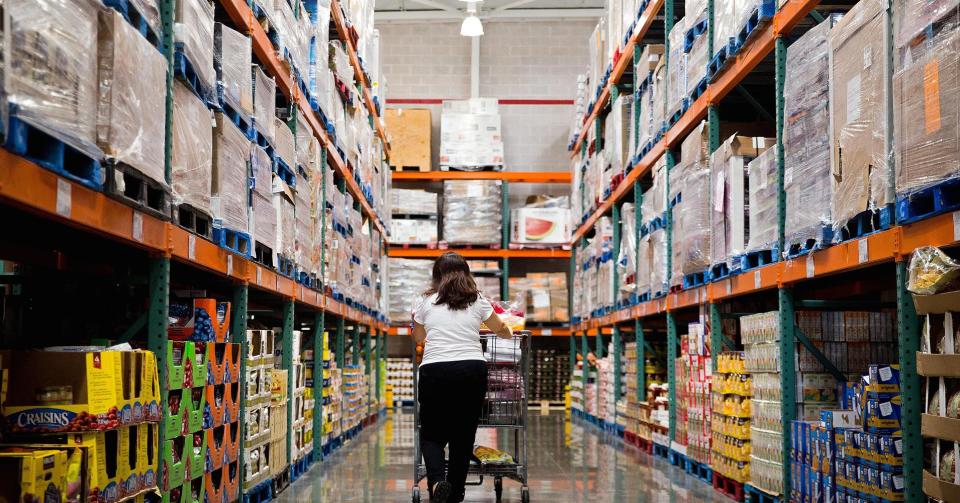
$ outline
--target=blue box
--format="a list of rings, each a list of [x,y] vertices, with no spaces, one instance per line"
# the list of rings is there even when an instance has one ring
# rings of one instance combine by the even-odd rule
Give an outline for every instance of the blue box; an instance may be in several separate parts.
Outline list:
[[[887,392],[900,392],[900,370],[899,365],[889,365],[871,364],[868,368],[870,383],[869,391],[884,393]]]

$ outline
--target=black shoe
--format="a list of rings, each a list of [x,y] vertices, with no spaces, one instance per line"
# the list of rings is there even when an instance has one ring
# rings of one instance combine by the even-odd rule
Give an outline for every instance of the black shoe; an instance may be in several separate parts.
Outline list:
[[[431,503],[448,503],[451,493],[452,487],[448,481],[441,481],[434,485],[430,499]]]

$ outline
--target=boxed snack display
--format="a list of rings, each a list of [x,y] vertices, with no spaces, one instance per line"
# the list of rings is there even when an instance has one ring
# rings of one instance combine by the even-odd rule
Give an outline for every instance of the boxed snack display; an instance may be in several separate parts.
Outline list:
[[[99,13],[98,49],[99,97],[97,121],[97,143],[106,158],[133,168],[154,181],[165,183],[164,164],[164,132],[165,102],[163,93],[156,92],[155,84],[165,80],[167,65],[162,55],[115,10],[107,9]],[[116,181],[118,187],[124,187],[121,173]]]
[[[499,244],[501,240],[501,182],[497,180],[444,180],[442,240],[450,243],[465,244]]]
[[[67,492],[66,482],[67,460],[67,452],[60,450],[16,450],[0,449],[0,468],[6,475],[0,485],[0,493],[14,501],[26,502],[37,501],[65,501]]]
[[[886,99],[884,79],[887,69],[885,58],[884,28],[887,21],[885,8],[879,0],[861,0],[837,22],[829,36],[831,86],[829,102],[831,110],[833,188],[832,215],[836,238],[851,218],[866,210],[877,210],[892,202],[888,197],[886,130]]]

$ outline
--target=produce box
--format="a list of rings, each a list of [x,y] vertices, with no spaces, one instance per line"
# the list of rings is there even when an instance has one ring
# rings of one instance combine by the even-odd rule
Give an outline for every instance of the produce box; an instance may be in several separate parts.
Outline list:
[[[511,219],[512,225],[511,242],[525,244],[567,244],[570,239],[570,210],[565,208],[518,208],[513,210]]]

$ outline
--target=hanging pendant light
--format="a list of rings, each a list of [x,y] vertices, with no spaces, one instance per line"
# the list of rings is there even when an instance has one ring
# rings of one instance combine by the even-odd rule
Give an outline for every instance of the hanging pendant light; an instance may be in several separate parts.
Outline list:
[[[476,1],[469,1],[467,9],[467,16],[463,21],[460,32],[461,36],[472,37],[482,36],[484,33],[481,21],[477,16]]]

